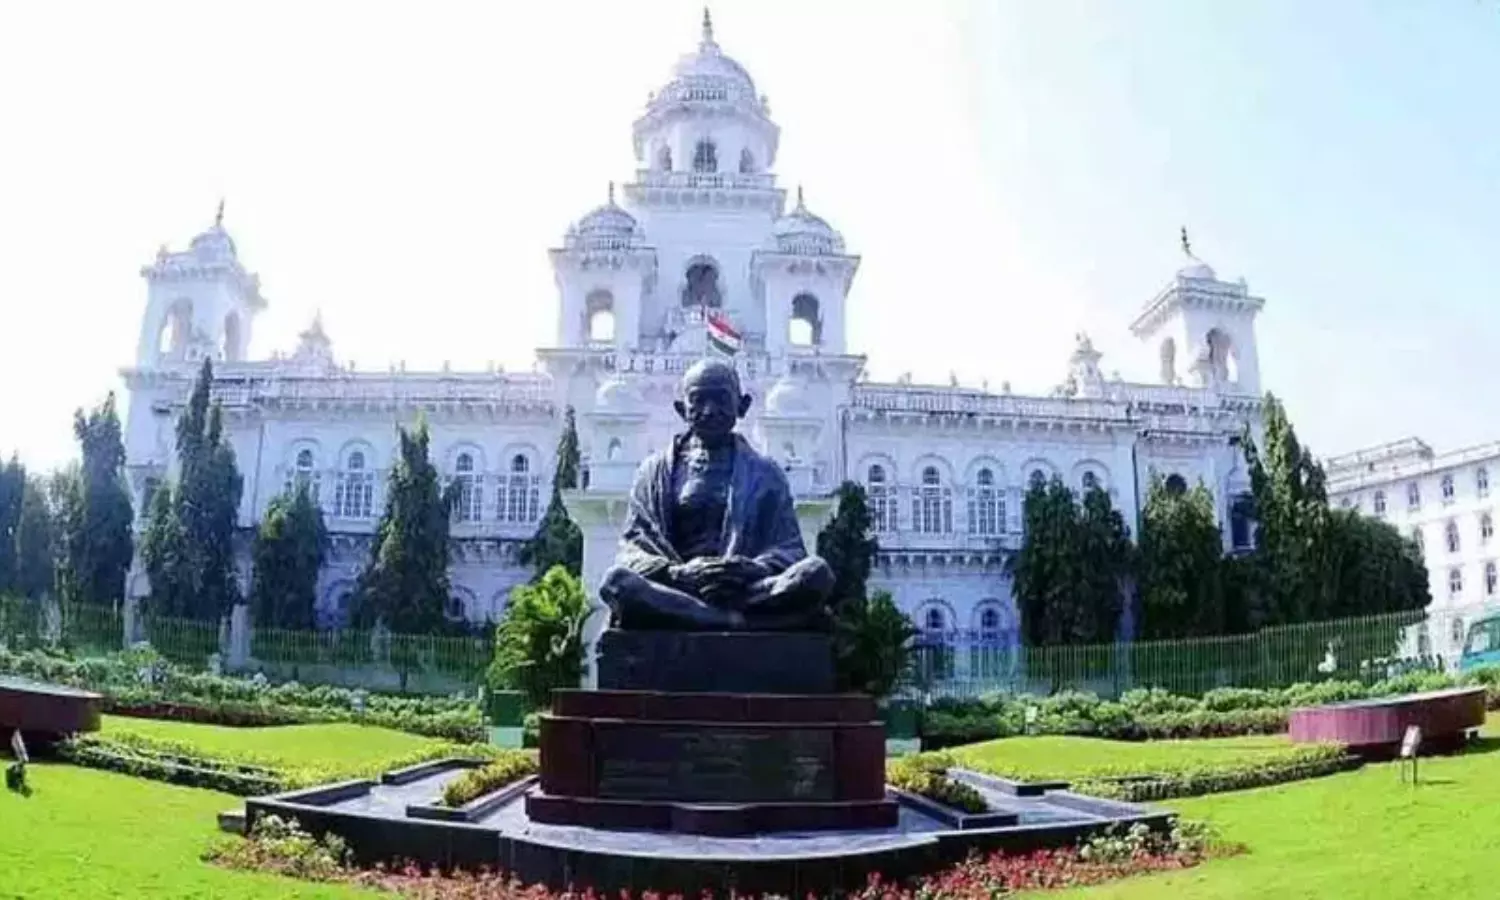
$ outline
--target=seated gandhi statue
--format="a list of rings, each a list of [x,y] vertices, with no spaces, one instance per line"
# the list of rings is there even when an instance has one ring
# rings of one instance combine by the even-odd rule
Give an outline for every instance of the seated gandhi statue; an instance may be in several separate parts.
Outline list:
[[[685,372],[674,407],[688,426],[666,449],[647,458],[636,473],[616,563],[605,575],[599,593],[612,610],[614,627],[626,630],[767,631],[824,630],[832,624],[827,604],[835,581],[825,561],[808,554],[801,535],[788,482],[779,465],[756,451],[734,428],[751,406],[734,367],[720,361],[702,360]]]

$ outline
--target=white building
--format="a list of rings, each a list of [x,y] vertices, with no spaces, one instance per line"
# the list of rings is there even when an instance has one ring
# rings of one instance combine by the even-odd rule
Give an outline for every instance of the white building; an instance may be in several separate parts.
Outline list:
[[[1418,543],[1428,570],[1431,599],[1427,649],[1450,657],[1461,650],[1466,628],[1488,605],[1496,603],[1500,585],[1500,543],[1495,536],[1495,513],[1491,493],[1492,479],[1500,479],[1500,442],[1439,454],[1417,438],[1406,439],[1334,457],[1326,461],[1330,502],[1385,520]]]
[[[882,545],[876,578],[923,627],[1014,639],[1018,622],[1002,560],[1020,541],[1022,495],[1031,479],[1057,474],[1076,488],[1101,484],[1132,525],[1152,472],[1207,484],[1217,499],[1229,546],[1248,546],[1249,522],[1231,513],[1249,481],[1233,436],[1258,422],[1261,396],[1254,322],[1264,302],[1192,256],[1143,307],[1131,327],[1161,366],[1149,383],[1104,376],[1100,352],[1080,333],[1060,387],[1043,395],[865,379],[865,357],[846,345],[850,291],[860,264],[837,230],[779,187],[774,173],[780,133],[747,71],[722,52],[706,19],[700,44],[680,60],[634,124],[635,176],[570,228],[550,255],[559,294],[555,346],[539,350],[534,371],[357,371],[336,361],[330,339],[316,319],[291,354],[256,361],[245,358],[256,315],[266,304],[221,222],[143,269],[148,288],[135,364],[124,375],[130,391],[126,452],[139,509],[155,480],[171,475],[173,423],[201,358],[212,355],[245,485],[241,522],[248,530],[294,478],[310,481],[337,538],[320,590],[322,612],[335,621],[367,553],[399,427],[425,415],[440,471],[466,485],[454,518],[453,616],[497,617],[512,586],[528,577],[514,556],[545,507],[564,408],[576,409],[592,496],[617,496],[640,459],[679,427],[670,405],[678,374],[708,351],[705,321],[721,315],[739,331],[744,345],[735,358],[756,401],[745,428],[766,451],[785,461],[794,487],[805,496],[826,495],[846,477],[868,486]],[[138,571],[130,587],[137,596],[148,588]]]

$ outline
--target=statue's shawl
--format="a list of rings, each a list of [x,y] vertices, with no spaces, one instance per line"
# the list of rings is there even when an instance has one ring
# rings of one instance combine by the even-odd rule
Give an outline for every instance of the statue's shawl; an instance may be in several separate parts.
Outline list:
[[[742,436],[735,434],[736,449],[725,512],[721,545],[725,555],[748,556],[766,565],[776,575],[807,556],[786,476],[776,463],[754,450]],[[670,509],[674,496],[672,486],[673,466],[688,435],[677,435],[666,450],[651,455],[639,466],[632,487],[626,524],[621,540],[617,563],[648,577],[658,576],[667,567],[685,562],[674,548]]]

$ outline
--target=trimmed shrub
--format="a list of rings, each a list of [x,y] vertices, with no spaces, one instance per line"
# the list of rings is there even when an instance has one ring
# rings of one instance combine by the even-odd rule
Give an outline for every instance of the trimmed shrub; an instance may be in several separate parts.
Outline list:
[[[468,771],[452,781],[445,787],[439,805],[457,808],[532,775],[539,771],[536,756],[528,753],[512,751],[505,753],[489,764]]]
[[[975,814],[989,812],[989,805],[974,787],[949,777],[947,773],[952,764],[951,758],[943,754],[917,754],[896,759],[887,765],[887,781],[895,787],[962,811]]]

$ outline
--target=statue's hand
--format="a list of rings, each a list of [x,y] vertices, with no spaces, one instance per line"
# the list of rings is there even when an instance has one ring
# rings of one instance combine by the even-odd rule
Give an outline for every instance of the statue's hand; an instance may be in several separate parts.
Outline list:
[[[754,559],[741,556],[729,556],[720,560],[719,570],[725,578],[733,580],[743,587],[765,578],[769,577],[773,574],[767,566]]]
[[[700,595],[707,584],[716,578],[716,564],[718,560],[707,558],[694,558],[680,565],[671,566],[668,570],[668,576],[673,585],[688,592]]]

